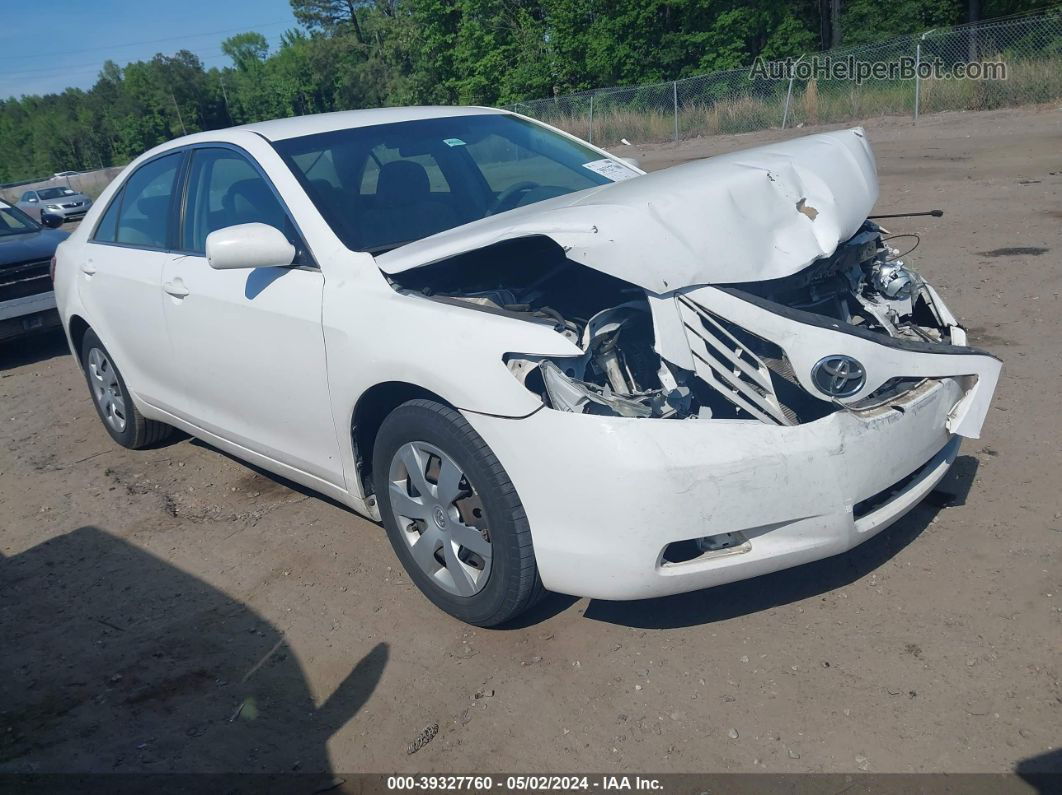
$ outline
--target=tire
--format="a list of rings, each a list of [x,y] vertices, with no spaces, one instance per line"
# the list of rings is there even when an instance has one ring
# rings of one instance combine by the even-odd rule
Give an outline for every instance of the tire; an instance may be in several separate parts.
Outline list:
[[[438,608],[467,623],[488,628],[508,622],[534,605],[544,593],[538,573],[528,521],[514,486],[496,456],[458,411],[434,401],[419,399],[404,403],[387,416],[378,431],[373,454],[373,478],[381,515],[392,546],[410,578]]]
[[[145,418],[137,409],[120,371],[96,334],[90,328],[85,333],[81,348],[81,362],[93,403],[106,430],[118,445],[131,449],[140,449],[160,442],[172,433],[172,427],[163,423]]]

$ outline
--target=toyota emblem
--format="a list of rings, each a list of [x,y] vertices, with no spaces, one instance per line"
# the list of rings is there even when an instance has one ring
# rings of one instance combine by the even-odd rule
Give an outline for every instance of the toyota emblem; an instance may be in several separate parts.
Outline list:
[[[811,374],[812,381],[821,392],[835,398],[847,397],[856,394],[864,386],[866,379],[866,372],[863,366],[854,358],[844,355],[833,355],[822,358],[813,368]]]

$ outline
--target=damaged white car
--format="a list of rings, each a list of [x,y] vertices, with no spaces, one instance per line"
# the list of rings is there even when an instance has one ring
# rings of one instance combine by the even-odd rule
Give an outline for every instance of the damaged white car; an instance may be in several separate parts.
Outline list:
[[[335,498],[383,524],[409,576],[437,606],[470,623],[496,626],[530,607],[545,589],[605,599],[649,598],[739,580],[843,552],[900,518],[937,485],[955,458],[961,437],[978,436],[1001,369],[998,359],[966,345],[966,334],[931,285],[905,263],[869,215],[878,195],[874,162],[862,130],[831,132],[648,173],[567,134],[514,114],[483,108],[407,108],[339,113],[267,122],[180,138],[139,157],[108,189],[58,254],[56,290],[63,321],[106,429],[119,443],[135,448],[159,441],[173,425],[250,462]]]

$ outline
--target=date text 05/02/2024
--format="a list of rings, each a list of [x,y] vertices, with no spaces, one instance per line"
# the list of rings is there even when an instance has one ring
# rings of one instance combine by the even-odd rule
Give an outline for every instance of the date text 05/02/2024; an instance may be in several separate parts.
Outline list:
[[[445,791],[450,790],[489,791],[494,789],[512,791],[620,791],[625,790],[658,791],[664,787],[658,778],[622,775],[585,776],[529,775],[510,775],[502,777],[467,775],[439,775],[421,776],[397,775],[387,777],[387,789],[395,791]]]

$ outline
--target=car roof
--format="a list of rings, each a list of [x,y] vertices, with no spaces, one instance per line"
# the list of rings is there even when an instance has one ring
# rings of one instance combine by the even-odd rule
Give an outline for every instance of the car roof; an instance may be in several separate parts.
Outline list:
[[[464,106],[413,106],[343,111],[269,120],[244,125],[230,129],[254,131],[273,142],[301,136],[344,129],[426,119],[477,115],[502,114],[507,112],[493,108]]]
[[[144,153],[129,165],[135,166],[144,161],[187,145],[222,142],[239,143],[241,134],[250,133],[257,134],[272,142],[308,135],[346,129],[426,119],[484,115],[512,115],[507,111],[493,108],[469,106],[411,106],[402,107],[341,111],[269,120],[249,124],[194,133],[161,144]]]

